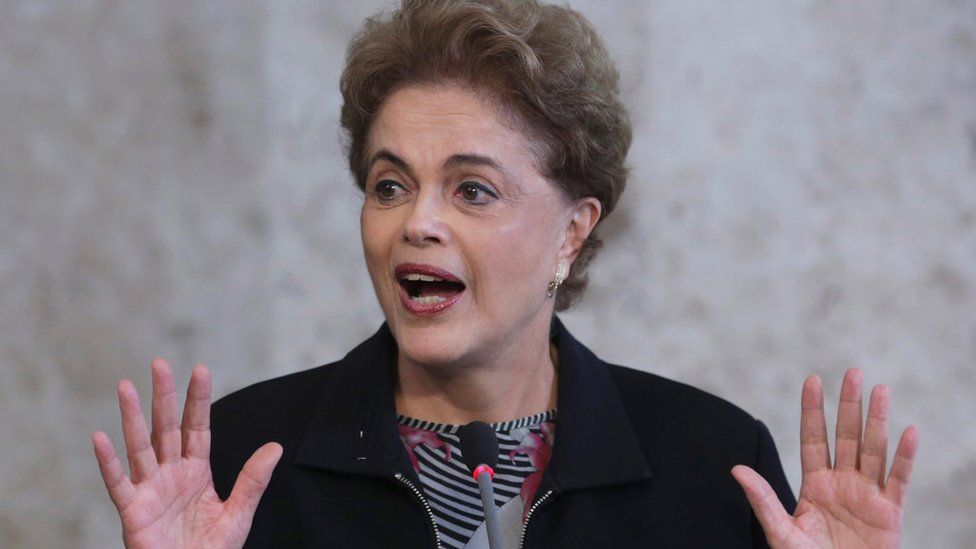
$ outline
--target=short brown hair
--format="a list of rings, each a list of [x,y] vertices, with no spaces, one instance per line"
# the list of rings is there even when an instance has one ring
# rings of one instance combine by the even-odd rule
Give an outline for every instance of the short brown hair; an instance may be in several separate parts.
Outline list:
[[[599,36],[581,14],[567,7],[540,4],[537,0],[404,0],[398,11],[369,18],[350,44],[340,85],[343,98],[340,123],[347,134],[348,163],[359,187],[364,188],[367,176],[366,155],[370,127],[384,100],[395,90],[407,85],[456,81],[491,97],[512,114],[523,127],[541,142],[537,157],[540,172],[559,187],[569,199],[593,196],[602,204],[602,219],[612,212],[627,181],[625,159],[632,139],[629,118],[619,99],[618,74]],[[566,310],[587,286],[586,268],[602,243],[594,231],[583,245],[567,279],[556,296],[556,311]]]

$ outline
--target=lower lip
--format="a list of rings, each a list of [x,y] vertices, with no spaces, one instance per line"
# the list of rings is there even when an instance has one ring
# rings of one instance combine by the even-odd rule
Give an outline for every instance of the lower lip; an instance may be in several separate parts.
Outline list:
[[[401,284],[397,283],[401,302],[406,309],[414,314],[427,316],[440,313],[448,309],[461,299],[465,291],[465,289],[442,302],[431,304],[422,304],[411,300],[406,290]]]

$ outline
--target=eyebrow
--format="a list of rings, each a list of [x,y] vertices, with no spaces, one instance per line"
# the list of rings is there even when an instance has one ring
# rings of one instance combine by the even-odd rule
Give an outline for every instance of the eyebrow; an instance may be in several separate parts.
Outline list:
[[[458,167],[466,165],[482,166],[492,168],[500,172],[505,173],[500,163],[492,157],[470,153],[456,154],[448,158],[443,167]]]
[[[381,149],[372,156],[369,162],[369,167],[372,167],[377,161],[384,160],[405,171],[410,178],[415,180],[415,177],[406,161],[390,151],[386,149]]]
[[[497,160],[489,156],[482,155],[471,153],[452,154],[444,163],[444,168],[454,168],[466,165],[481,166],[492,168],[504,174],[505,171]],[[369,167],[382,159],[405,171],[411,178],[416,179],[412,173],[409,164],[403,159],[387,149],[381,149],[374,154],[369,162]]]

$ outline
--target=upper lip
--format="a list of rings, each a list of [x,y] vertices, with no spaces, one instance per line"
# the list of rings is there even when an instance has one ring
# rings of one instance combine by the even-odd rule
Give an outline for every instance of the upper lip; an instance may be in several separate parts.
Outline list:
[[[446,281],[463,284],[457,277],[448,271],[428,264],[404,263],[396,266],[395,271],[395,275],[398,280],[403,278],[409,274],[418,274],[430,276]]]

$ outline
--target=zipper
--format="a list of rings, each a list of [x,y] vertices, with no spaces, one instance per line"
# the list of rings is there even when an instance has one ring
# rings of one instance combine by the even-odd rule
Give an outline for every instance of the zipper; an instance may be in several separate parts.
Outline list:
[[[439,532],[436,523],[434,515],[430,506],[427,500],[420,490],[405,476],[397,471],[394,476],[396,480],[405,486],[416,496],[423,506],[428,516],[434,534],[435,542],[437,549],[441,549],[442,548],[439,536]]]
[[[529,522],[532,516],[538,508],[539,508],[554,494],[554,490],[549,490],[538,499],[530,508],[526,515],[521,534],[519,545],[520,549],[524,546],[525,539]]]

